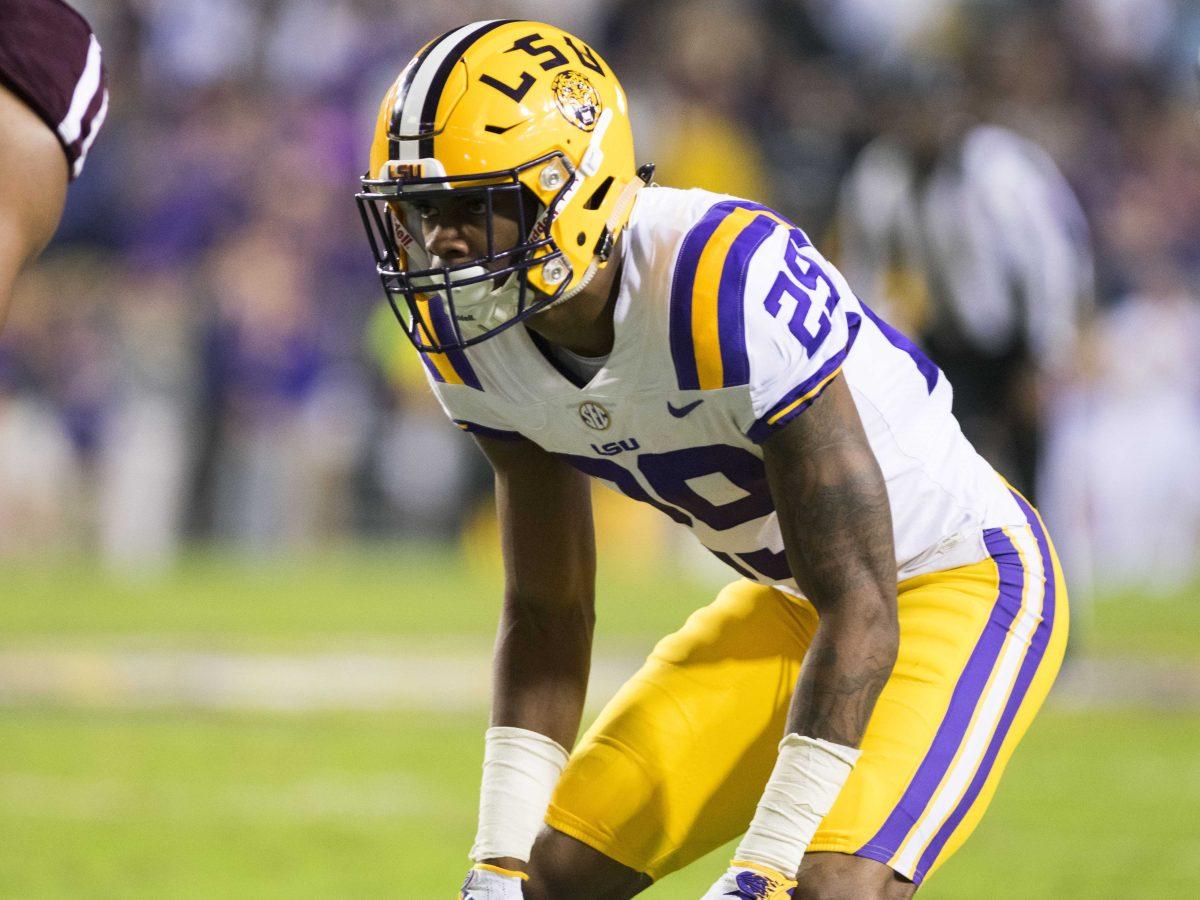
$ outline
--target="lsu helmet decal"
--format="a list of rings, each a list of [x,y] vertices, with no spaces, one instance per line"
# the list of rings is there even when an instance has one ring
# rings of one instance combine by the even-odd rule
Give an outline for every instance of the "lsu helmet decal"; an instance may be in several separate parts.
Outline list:
[[[423,352],[445,353],[473,345],[582,290],[609,258],[643,181],[636,169],[626,96],[608,65],[581,40],[553,26],[530,21],[498,20],[471,23],[432,40],[409,62],[384,97],[376,124],[368,172],[356,197],[387,297],[413,344]],[[477,258],[446,262],[429,254],[422,229],[422,210],[460,196],[486,215],[487,252]],[[515,246],[496,246],[493,224],[498,211],[515,216],[519,238]]]
[[[593,131],[602,110],[602,100],[598,92],[586,77],[577,71],[567,70],[555,76],[552,86],[555,101],[561,113],[570,122],[586,132]]]

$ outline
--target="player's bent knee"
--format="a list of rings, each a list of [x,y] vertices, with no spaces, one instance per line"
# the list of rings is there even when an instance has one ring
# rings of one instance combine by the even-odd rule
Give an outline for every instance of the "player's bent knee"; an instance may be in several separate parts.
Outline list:
[[[800,870],[794,900],[905,900],[912,897],[917,886],[900,877],[889,867],[876,861],[841,853],[812,853],[805,857]]]
[[[534,845],[528,869],[530,877],[524,886],[524,900],[622,900],[633,897],[651,883],[648,876],[620,864],[579,840],[547,827],[542,830]]]

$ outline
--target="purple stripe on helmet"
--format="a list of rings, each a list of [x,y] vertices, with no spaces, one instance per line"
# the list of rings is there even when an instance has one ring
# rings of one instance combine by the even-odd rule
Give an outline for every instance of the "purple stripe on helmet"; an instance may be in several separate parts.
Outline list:
[[[718,331],[722,364],[722,387],[748,384],[750,379],[749,362],[745,336],[744,313],[744,295],[747,273],[754,254],[779,223],[766,216],[758,216],[740,232],[731,245],[723,266],[719,284],[717,301]]]
[[[992,738],[970,784],[954,810],[941,827],[919,859],[914,875],[914,881],[919,883],[943,849],[950,836],[958,826],[977,798],[991,772],[995,760],[1043,659],[1054,625],[1056,607],[1055,566],[1046,534],[1035,511],[1015,490],[1013,495],[1024,514],[1035,536],[1043,567],[1045,587],[1041,621],[1031,639],[1015,683]]]
[[[909,355],[926,382],[928,392],[932,393],[939,379],[940,371],[937,367],[914,342],[879,316],[860,299],[859,303],[863,311],[893,346]]]
[[[439,343],[445,343],[455,338],[456,332],[442,300],[437,298],[429,301],[430,320],[434,333]],[[470,364],[464,351],[460,350],[449,350],[444,354],[454,370],[466,386],[483,391],[481,383]]]
[[[861,325],[861,319],[856,313],[847,313],[848,337],[846,345],[823,364],[816,373],[788,392],[753,424],[747,432],[747,436],[756,443],[761,443],[776,430],[789,422],[810,406],[820,394],[816,394],[787,412],[784,416],[772,423],[769,420],[805,394],[811,392],[843,364],[854,344]]]
[[[955,686],[949,705],[930,747],[900,800],[880,829],[855,854],[887,863],[897,851],[928,805],[950,766],[965,736],[975,711],[1021,604],[1025,580],[1025,571],[1019,553],[1002,529],[994,528],[984,531],[985,546],[997,566],[1000,580],[998,595],[991,614]]]
[[[737,205],[733,200],[714,204],[685,237],[676,260],[670,297],[669,343],[679,388],[684,390],[699,389],[699,379],[692,333],[692,302],[696,271],[703,252],[719,225]]]

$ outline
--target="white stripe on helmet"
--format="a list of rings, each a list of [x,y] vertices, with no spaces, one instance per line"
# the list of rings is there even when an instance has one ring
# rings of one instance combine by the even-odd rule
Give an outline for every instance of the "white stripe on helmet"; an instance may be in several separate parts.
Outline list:
[[[418,134],[421,130],[421,114],[436,74],[447,57],[458,48],[463,40],[488,27],[498,20],[485,20],[466,25],[451,33],[434,48],[419,65],[406,94],[402,99],[403,104],[398,117],[393,119],[394,136],[404,137]],[[419,140],[402,140],[398,141],[400,150],[398,159],[408,161],[419,159]]]

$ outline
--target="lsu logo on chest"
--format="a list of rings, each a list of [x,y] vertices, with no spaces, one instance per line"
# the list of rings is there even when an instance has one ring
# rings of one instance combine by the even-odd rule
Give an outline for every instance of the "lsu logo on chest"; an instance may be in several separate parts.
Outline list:
[[[615,456],[625,452],[637,451],[640,447],[639,442],[634,438],[628,438],[617,441],[609,442],[599,445],[593,442],[590,446],[593,451],[598,454],[604,456]]]
[[[579,405],[578,412],[581,422],[589,428],[596,431],[605,431],[610,427],[612,420],[609,411],[600,403],[593,401],[585,401]],[[598,444],[590,442],[590,447],[593,452],[602,456],[615,456],[625,452],[637,451],[641,444],[633,437]]]

